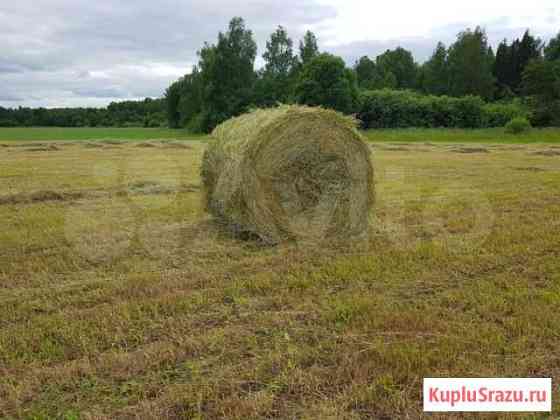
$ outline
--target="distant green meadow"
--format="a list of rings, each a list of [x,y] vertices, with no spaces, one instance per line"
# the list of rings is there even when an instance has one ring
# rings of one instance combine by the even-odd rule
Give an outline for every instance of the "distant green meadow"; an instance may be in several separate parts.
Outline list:
[[[533,129],[525,133],[517,134],[506,134],[503,128],[477,129],[453,129],[445,128],[437,129],[415,128],[406,128],[404,129],[384,129],[368,130],[363,132],[367,139],[374,142],[427,142],[450,143],[517,143],[521,144],[538,143],[560,143],[560,128]],[[22,128],[0,128],[0,141],[45,141],[54,140],[58,141],[83,140],[89,141],[94,140],[202,140],[204,135],[191,133],[186,130],[159,128],[77,128],[39,127],[24,127]]]
[[[512,143],[522,144],[539,143],[560,143],[560,128],[554,128],[532,129],[524,133],[516,134],[507,134],[503,128],[471,129],[461,129],[441,128],[437,129],[419,128],[408,128],[404,129],[381,129],[364,131],[368,140],[378,142],[429,142],[452,143],[503,143],[507,144]]]

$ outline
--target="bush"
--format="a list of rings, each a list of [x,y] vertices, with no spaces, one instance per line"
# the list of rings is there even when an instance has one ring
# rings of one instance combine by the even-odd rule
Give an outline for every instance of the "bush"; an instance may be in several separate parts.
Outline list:
[[[508,122],[505,126],[505,132],[512,134],[519,134],[527,131],[531,129],[531,125],[527,118],[521,117],[517,117]]]
[[[0,119],[0,127],[14,127],[18,126],[18,125],[17,121],[9,119]]]
[[[483,109],[484,113],[485,125],[487,127],[502,127],[504,126],[513,119],[518,118],[529,118],[529,113],[525,106],[524,107],[518,99],[514,101],[505,103],[501,102],[491,103],[485,104]]]
[[[204,133],[211,129],[208,124],[208,119],[206,113],[200,112],[194,116],[191,120],[185,123],[184,126],[189,132],[196,133]]]
[[[519,102],[486,104],[479,96],[467,96],[458,98],[443,96],[424,95],[410,91],[385,90],[379,90],[362,92],[357,116],[360,120],[364,129],[373,128],[396,128],[417,127],[436,128],[440,127],[459,128],[473,128],[502,127],[514,117],[527,117],[527,113]]]

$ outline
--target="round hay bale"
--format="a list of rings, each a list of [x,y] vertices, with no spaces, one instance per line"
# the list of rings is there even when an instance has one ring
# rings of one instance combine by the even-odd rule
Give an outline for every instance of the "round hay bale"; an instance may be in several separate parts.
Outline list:
[[[274,244],[287,240],[300,240],[343,239],[364,235],[367,231],[369,215],[374,199],[373,169],[369,148],[357,130],[355,120],[330,110],[298,106],[282,106],[274,109],[260,110],[226,121],[212,132],[213,139],[204,154],[201,172],[207,210],[218,219],[226,223],[238,233],[258,237],[265,243]]]

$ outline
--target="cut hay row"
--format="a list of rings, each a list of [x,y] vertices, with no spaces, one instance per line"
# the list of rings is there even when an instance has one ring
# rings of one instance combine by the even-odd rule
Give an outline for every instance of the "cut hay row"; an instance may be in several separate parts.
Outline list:
[[[32,204],[48,202],[65,201],[75,201],[85,199],[93,199],[110,197],[115,196],[119,197],[141,195],[160,195],[198,192],[200,189],[199,185],[192,183],[174,187],[166,186],[154,181],[140,181],[125,186],[122,188],[116,188],[109,190],[105,190],[93,189],[81,191],[67,191],[41,190],[28,193],[23,192],[5,195],[0,195],[0,205],[9,205]]]
[[[258,110],[230,120],[217,127],[212,134],[213,139],[204,154],[201,172],[208,211],[231,227],[238,233],[255,235],[265,243],[274,244],[287,240],[300,240],[330,238],[340,239],[359,236],[367,231],[369,214],[374,198],[373,170],[369,148],[356,129],[355,121],[330,110],[296,106],[282,106],[274,109]]]

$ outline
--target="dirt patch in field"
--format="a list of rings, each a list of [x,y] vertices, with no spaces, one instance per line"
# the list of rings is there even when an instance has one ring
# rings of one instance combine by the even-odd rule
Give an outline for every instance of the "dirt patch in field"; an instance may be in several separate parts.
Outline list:
[[[546,150],[534,152],[533,151],[532,155],[543,156],[551,157],[554,156],[560,156],[560,150],[555,150],[549,149],[551,150]]]
[[[0,196],[0,205],[9,205],[46,202],[53,201],[66,201],[79,199],[84,197],[84,194],[80,192],[61,192],[50,190],[42,190],[30,193],[21,193],[3,196]]]
[[[456,148],[451,150],[451,152],[456,153],[469,154],[486,153],[490,153],[490,152],[487,148],[475,147],[462,147],[460,148]]]

